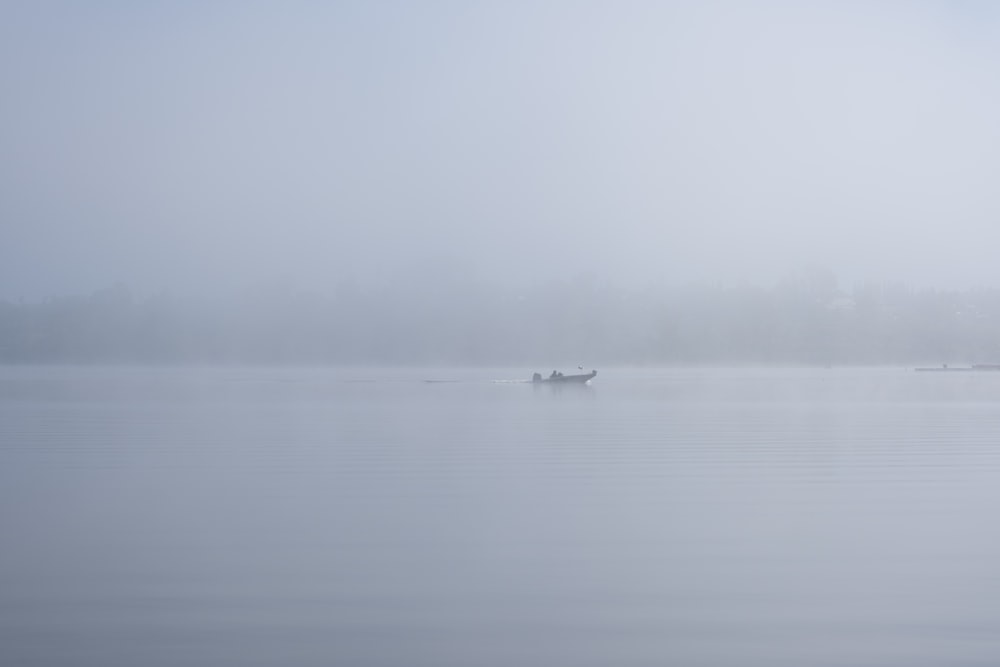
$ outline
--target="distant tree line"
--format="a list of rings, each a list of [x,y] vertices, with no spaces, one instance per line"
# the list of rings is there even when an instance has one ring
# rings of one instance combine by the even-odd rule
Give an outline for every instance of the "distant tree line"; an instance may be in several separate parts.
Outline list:
[[[913,289],[899,284],[863,284],[844,291],[829,273],[801,273],[768,288],[695,285],[629,290],[586,278],[517,290],[470,281],[416,282],[397,287],[367,288],[346,284],[325,295],[284,287],[261,288],[225,298],[180,299],[165,295],[137,298],[123,285],[84,296],[60,297],[32,303],[0,301],[0,363],[152,363],[487,364],[549,367],[554,364],[783,364],[842,365],[1000,362],[1000,289],[953,291]]]

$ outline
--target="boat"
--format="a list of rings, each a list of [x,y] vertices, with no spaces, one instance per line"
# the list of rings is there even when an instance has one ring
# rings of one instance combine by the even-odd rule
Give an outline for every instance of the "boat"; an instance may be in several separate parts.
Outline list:
[[[532,383],[551,384],[564,384],[577,383],[582,384],[590,381],[597,375],[597,371],[594,370],[589,373],[581,374],[567,375],[554,371],[549,377],[545,378],[537,372],[533,374]]]

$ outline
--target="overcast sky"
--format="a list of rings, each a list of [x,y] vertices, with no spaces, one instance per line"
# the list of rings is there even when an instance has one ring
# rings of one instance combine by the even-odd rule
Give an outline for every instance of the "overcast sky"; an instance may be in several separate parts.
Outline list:
[[[5,2],[0,13],[0,299],[91,291],[121,281],[141,292],[227,289],[277,279],[320,290],[346,279],[383,281],[422,266],[461,266],[497,283],[589,274],[627,284],[697,280],[768,282],[803,266],[829,267],[845,282],[888,279],[940,287],[1000,286],[1000,13],[988,2],[771,3],[483,2],[223,2]]]

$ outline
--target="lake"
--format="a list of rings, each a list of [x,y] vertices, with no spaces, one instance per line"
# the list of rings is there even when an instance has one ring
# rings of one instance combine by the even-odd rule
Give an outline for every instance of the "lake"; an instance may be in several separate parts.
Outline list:
[[[993,521],[1000,509],[1000,373],[916,373],[909,369],[602,369],[590,387],[535,386],[521,381],[537,369],[393,369],[0,367],[0,664],[97,666],[238,665],[460,666],[607,665],[624,666],[995,665],[1000,663],[1000,537]]]

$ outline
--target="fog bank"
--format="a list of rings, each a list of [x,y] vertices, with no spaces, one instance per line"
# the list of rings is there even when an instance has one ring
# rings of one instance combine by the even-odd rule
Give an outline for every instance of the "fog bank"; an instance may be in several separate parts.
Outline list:
[[[539,3],[209,3],[8,3],[0,23],[0,297],[35,299],[125,282],[141,293],[239,289],[276,279],[328,294],[344,280],[368,286],[394,281],[401,265],[464,261],[494,281],[514,287],[589,274],[625,287],[707,280],[764,287],[802,265],[830,266],[842,282],[901,280],[911,285],[949,289],[1000,285],[1000,271],[993,255],[1000,203],[992,178],[1000,165],[1000,43],[996,8],[982,2],[860,3],[615,3],[550,1]]]

